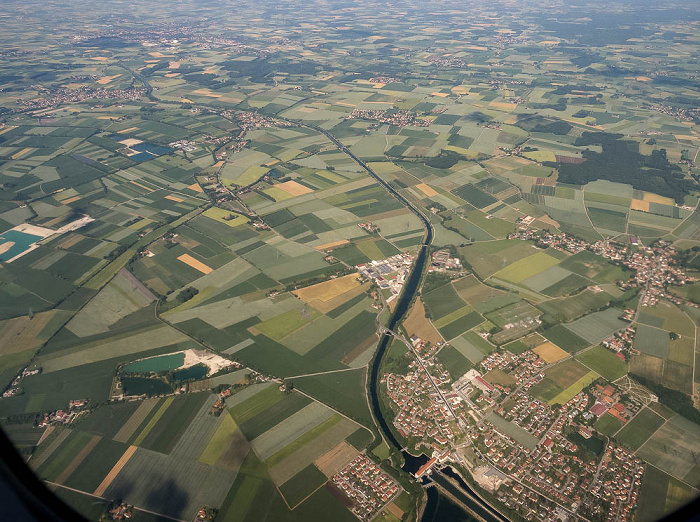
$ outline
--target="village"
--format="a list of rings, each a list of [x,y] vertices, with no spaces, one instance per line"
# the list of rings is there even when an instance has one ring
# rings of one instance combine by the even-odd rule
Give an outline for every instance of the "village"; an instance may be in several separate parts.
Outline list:
[[[460,378],[453,380],[437,359],[441,348],[414,336],[410,339],[415,355],[405,374],[385,373],[381,378],[395,413],[393,422],[398,433],[417,451],[428,452],[432,457],[415,475],[420,478],[451,462],[469,471],[480,485],[498,496],[504,504],[528,520],[538,519],[542,506],[550,504],[558,515],[550,519],[574,519],[579,516],[615,519],[628,516],[635,507],[643,473],[642,460],[611,441],[600,437],[592,426],[602,415],[611,415],[625,424],[636,416],[652,397],[643,399],[611,384],[595,382],[562,405],[551,405],[529,395],[528,389],[543,379],[546,362],[531,350],[516,355],[506,351],[495,351]],[[630,328],[605,341],[613,348],[626,345]],[[500,384],[504,376],[508,377],[512,385]]]
[[[374,121],[381,123],[385,123],[398,126],[411,126],[426,127],[432,122],[428,120],[417,119],[414,112],[403,110],[392,111],[382,110],[372,110],[354,109],[350,115],[345,119],[360,119]]]
[[[353,503],[352,512],[363,521],[369,520],[396,496],[401,490],[397,482],[385,472],[373,461],[362,452],[354,458],[350,463],[332,477],[333,484],[345,494]]]
[[[23,111],[30,111],[42,109],[48,109],[66,103],[77,103],[89,100],[120,99],[132,101],[137,100],[143,97],[145,93],[145,89],[140,88],[130,89],[109,89],[101,88],[95,89],[88,87],[81,87],[74,89],[69,89],[61,87],[46,93],[48,96],[29,100],[25,100],[21,98],[17,99],[18,110]]]
[[[577,253],[583,250],[588,250],[606,259],[624,266],[635,273],[626,281],[618,281],[618,286],[624,290],[630,288],[641,288],[640,306],[654,306],[661,299],[666,299],[676,304],[682,304],[698,308],[697,304],[681,298],[667,290],[668,285],[681,286],[697,282],[699,278],[687,274],[676,263],[676,251],[672,244],[660,239],[648,246],[633,243],[634,249],[609,239],[601,240],[594,243],[588,243],[583,240],[563,233],[558,234],[530,229],[526,229],[508,235],[508,239],[517,239],[534,241],[536,246],[544,248],[552,247],[558,250]]]

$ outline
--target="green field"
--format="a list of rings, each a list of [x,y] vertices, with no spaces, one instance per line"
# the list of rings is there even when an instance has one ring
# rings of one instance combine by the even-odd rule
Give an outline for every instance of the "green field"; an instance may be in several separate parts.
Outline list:
[[[310,464],[296,475],[280,486],[280,491],[285,498],[285,500],[289,506],[295,507],[320,487],[327,481],[327,477],[314,465]]]
[[[438,320],[456,311],[465,306],[465,304],[459,297],[451,284],[446,284],[423,295],[422,298],[427,310],[430,314],[433,320]]]
[[[653,466],[647,466],[642,481],[642,487],[640,495],[639,512],[638,517],[641,522],[652,522],[660,519],[686,503],[696,495],[696,490],[692,490],[688,485],[681,482]]]
[[[127,447],[126,445],[103,437],[98,443],[68,478],[65,483],[68,486],[82,491],[91,492],[95,490],[117,462],[123,454]]]
[[[550,404],[558,404],[562,405],[566,403],[599,377],[596,373],[591,371],[575,382],[570,386],[566,388],[552,399],[550,400]]]
[[[231,414],[238,424],[243,423],[261,413],[271,406],[280,401],[284,398],[284,394],[274,385],[266,385],[253,396],[238,404],[230,409]]]
[[[130,402],[128,403],[105,405],[94,410],[86,417],[81,420],[78,426],[80,430],[100,435],[104,437],[111,438],[119,431],[139,406],[139,402]]]
[[[598,431],[604,435],[609,436],[613,436],[623,425],[624,422],[610,414],[605,413],[593,424],[594,428]]]
[[[474,366],[461,352],[451,345],[448,345],[443,347],[438,354],[438,358],[449,372],[453,379],[457,379],[463,375]]]
[[[614,381],[627,374],[628,368],[627,363],[619,358],[608,350],[601,346],[596,346],[591,349],[577,355],[576,359],[609,381]]]
[[[541,333],[549,340],[563,349],[571,353],[575,352],[589,345],[589,343],[566,328],[562,325],[558,325]]]
[[[256,329],[264,334],[274,340],[279,340],[313,320],[313,318],[319,315],[314,309],[308,310],[290,310],[278,316],[256,325]]]
[[[248,440],[252,440],[275,426],[311,403],[311,399],[297,393],[291,393],[285,395],[282,399],[239,425],[241,432],[245,435]]]
[[[493,277],[516,283],[519,283],[544,271],[558,264],[561,261],[543,252],[539,252],[526,258],[519,260],[500,270],[493,275]]]
[[[613,333],[625,327],[628,323],[619,319],[622,311],[614,308],[610,308],[604,311],[593,313],[566,325],[567,328],[577,335],[591,344],[598,344]]]
[[[627,446],[633,450],[639,449],[664,423],[664,419],[649,409],[645,409],[641,411],[619,431],[616,437],[619,442]]]
[[[226,414],[211,440],[210,440],[198,460],[205,464],[214,465],[229,444],[229,440],[237,430],[237,426],[230,415]]]
[[[645,354],[652,355],[657,357],[666,358],[669,352],[669,343],[670,339],[668,331],[640,324],[637,328],[634,341],[634,348]]]
[[[292,381],[295,387],[365,426],[371,427],[373,423],[365,395],[366,383],[366,371],[363,367],[356,370],[331,373],[309,377],[297,378]]]

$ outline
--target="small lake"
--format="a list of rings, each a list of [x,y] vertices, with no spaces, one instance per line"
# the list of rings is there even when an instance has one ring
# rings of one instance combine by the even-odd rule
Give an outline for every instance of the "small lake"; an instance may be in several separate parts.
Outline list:
[[[199,379],[203,378],[208,374],[209,368],[203,364],[200,364],[184,369],[173,372],[173,379],[177,381],[183,381],[191,379]]]
[[[141,360],[130,364],[124,367],[122,371],[125,373],[140,373],[169,371],[174,370],[182,366],[185,360],[185,353],[175,353]]]
[[[0,255],[0,261],[7,261],[29,249],[31,245],[42,239],[43,237],[14,230],[9,230],[0,235],[0,245],[10,242],[15,243],[8,250]]]
[[[172,387],[161,379],[154,378],[134,377],[126,377],[121,379],[124,394],[133,396],[144,395],[159,395],[173,392]]]

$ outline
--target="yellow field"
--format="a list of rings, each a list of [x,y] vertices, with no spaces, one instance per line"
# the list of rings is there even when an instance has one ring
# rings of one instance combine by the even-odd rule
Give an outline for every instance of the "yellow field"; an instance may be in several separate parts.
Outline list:
[[[233,435],[237,428],[237,426],[231,415],[227,414],[200,456],[199,461],[205,464],[211,465],[215,465],[221,455],[227,448]]]
[[[187,188],[196,192],[202,193],[204,191],[198,183],[195,183],[191,185],[187,187]]]
[[[143,184],[132,180],[131,183],[145,190],[148,190],[149,192],[153,192],[154,189],[151,188]]]
[[[119,74],[116,74],[118,75],[109,76],[105,76],[101,78],[101,79],[97,81],[98,84],[103,85],[110,83],[110,82],[119,77],[123,75]]]
[[[550,151],[533,151],[524,153],[524,156],[535,161],[541,162],[546,161],[554,161],[556,160],[554,152]]]
[[[406,329],[409,335],[415,335],[422,339],[429,341],[433,344],[437,344],[438,342],[442,341],[442,337],[433,325],[430,320],[425,317],[425,310],[424,305],[421,299],[417,299],[410,312],[402,324]]]
[[[81,195],[77,195],[61,201],[61,203],[66,205],[79,200],[83,198],[83,196]]]
[[[543,252],[539,252],[528,257],[521,259],[502,269],[496,273],[493,277],[510,281],[515,283],[519,283],[558,264],[559,260]]]
[[[324,302],[328,301],[361,285],[357,280],[357,274],[350,274],[345,276],[334,279],[313,285],[293,292],[300,299],[313,305],[312,301],[317,301]]]
[[[234,182],[236,185],[243,186],[247,186],[259,181],[257,180],[269,171],[265,168],[258,165],[253,165],[244,171]]]
[[[175,397],[171,396],[167,398],[163,403],[136,438],[133,443],[134,446],[138,446],[143,441],[163,415],[172,403]]]
[[[41,332],[57,312],[55,310],[36,314],[31,320],[26,316],[19,317],[0,322],[0,355],[5,355],[23,351],[40,347],[45,340],[38,337]]]
[[[168,195],[163,199],[173,200],[171,201],[179,202],[183,202],[184,200],[178,197],[172,195]]]
[[[177,258],[177,259],[191,267],[205,274],[212,273],[213,269],[189,255],[190,254],[183,254]]]
[[[398,519],[400,520],[403,518],[404,512],[393,502],[391,502],[387,507],[386,509],[391,513]]]
[[[321,472],[329,478],[339,471],[353,459],[359,452],[353,447],[343,440],[342,442],[335,447],[317,459],[314,463]]]
[[[81,241],[84,237],[77,234],[69,234],[56,245],[63,249],[68,249],[72,247]]]
[[[649,206],[650,202],[648,201],[641,200],[637,199],[632,199],[630,208],[633,210],[637,210],[647,212],[649,212]]]
[[[139,221],[131,225],[130,224],[128,228],[134,230],[139,230],[146,227],[147,226],[152,223],[154,222],[148,218],[144,218]]]
[[[428,185],[424,183],[420,183],[420,184],[415,185],[415,187],[425,194],[428,197],[432,197],[438,195],[438,192]]]
[[[338,246],[348,243],[348,240],[344,239],[343,240],[339,240],[334,242],[328,243],[314,247],[317,250],[324,250]]]
[[[230,226],[233,227],[239,226],[248,222],[249,219],[245,216],[229,211],[214,207],[206,210],[203,215],[209,218],[214,219]],[[232,219],[224,219],[229,216],[233,216]]]
[[[142,140],[141,140],[134,138],[125,138],[127,139],[120,140],[119,143],[123,144],[128,147],[142,143]]]
[[[179,69],[179,68],[181,64],[179,61],[174,61],[169,63],[169,69]]]
[[[272,197],[276,201],[283,201],[290,198],[295,197],[289,193],[274,186],[263,191],[263,192]]]
[[[564,404],[575,396],[599,377],[597,373],[593,371],[590,371],[580,379],[570,386],[561,392],[555,397],[548,402],[548,404]]]
[[[91,439],[83,446],[81,450],[56,478],[55,482],[62,485],[71,475],[75,470],[85,459],[99,442],[102,437],[98,435],[93,435]]]
[[[551,364],[563,359],[569,355],[568,353],[557,346],[551,342],[547,342],[534,348],[533,351],[542,359],[547,363]]]
[[[644,192],[644,201],[662,204],[671,206],[675,205],[675,201],[673,199],[648,192]]]
[[[473,150],[458,146],[448,145],[443,149],[453,151],[463,155],[468,159],[475,159],[479,154],[478,152]]]
[[[517,106],[517,104],[505,102],[500,102],[492,101],[487,104],[491,107],[501,108],[508,109],[515,109]]]
[[[293,180],[281,183],[275,185],[275,187],[284,191],[293,196],[297,196],[313,192],[313,189],[305,186]]]
[[[117,463],[114,466],[93,493],[95,495],[101,497],[116,477],[133,455],[138,447],[135,446],[130,446],[124,453]]]
[[[30,146],[19,151],[13,155],[12,154],[11,159],[15,160],[27,154],[31,151],[33,150]]]

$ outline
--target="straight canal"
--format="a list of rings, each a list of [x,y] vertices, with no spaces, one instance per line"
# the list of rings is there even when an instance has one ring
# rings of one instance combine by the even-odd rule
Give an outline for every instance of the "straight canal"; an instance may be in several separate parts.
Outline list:
[[[422,522],[444,521],[444,522],[477,520],[472,514],[487,522],[507,522],[507,519],[485,502],[461,477],[449,467],[442,471],[435,471],[433,481],[468,508],[466,512],[435,487],[427,487],[427,503],[422,516]],[[427,229],[416,260],[399,296],[397,304],[387,326],[392,332],[406,313],[421,283],[434,234],[430,221],[411,203],[380,177],[364,162],[358,158],[332,135],[323,129],[299,122],[295,123],[316,130],[324,135],[337,146],[339,150],[349,156],[390,193],[417,216]],[[369,384],[370,400],[374,416],[388,443],[401,451],[405,462],[402,470],[413,474],[429,459],[424,456],[416,457],[405,451],[395,436],[384,417],[380,404],[378,386],[381,363],[392,335],[386,332],[381,337],[377,352],[370,367]],[[460,486],[455,486],[454,481]]]

